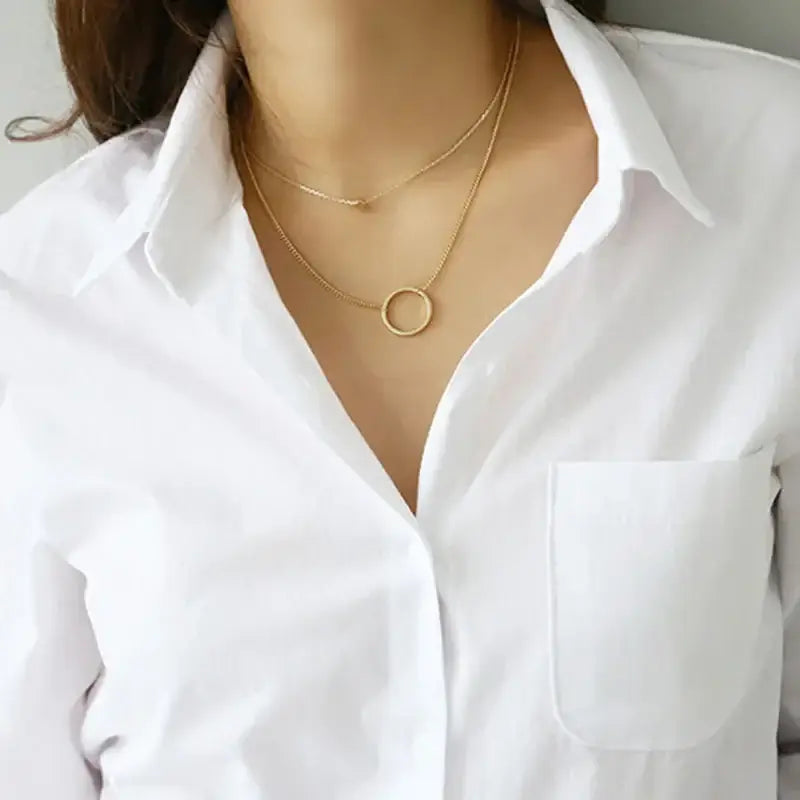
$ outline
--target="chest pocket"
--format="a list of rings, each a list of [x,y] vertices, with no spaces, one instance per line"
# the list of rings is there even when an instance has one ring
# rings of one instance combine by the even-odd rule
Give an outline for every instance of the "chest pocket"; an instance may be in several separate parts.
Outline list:
[[[556,717],[568,733],[591,747],[616,750],[671,750],[691,748],[714,736],[732,715],[744,695],[768,595],[773,544],[771,505],[774,494],[771,467],[774,445],[741,459],[718,461],[612,462],[565,462],[551,465],[549,472],[549,577],[553,695]]]

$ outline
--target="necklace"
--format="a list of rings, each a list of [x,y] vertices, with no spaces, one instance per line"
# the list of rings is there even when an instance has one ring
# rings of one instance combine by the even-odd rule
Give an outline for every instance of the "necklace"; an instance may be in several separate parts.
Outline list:
[[[333,195],[295,180],[262,159],[253,150],[248,150],[249,158],[261,168],[284,183],[312,196],[342,205],[361,208],[365,208],[415,180],[434,168],[454,154],[476,133],[489,116],[502,97],[504,86],[508,77],[509,67],[514,55],[514,43],[511,44],[502,78],[492,99],[478,118],[462,136],[450,147],[433,160],[410,175],[379,192],[362,198],[351,198]]]
[[[491,159],[512,86],[519,55],[521,22],[518,17],[511,59],[502,83],[503,91],[499,109],[493,126],[489,143],[484,158],[471,187],[455,227],[437,267],[427,280],[419,287],[407,286],[394,290],[381,302],[373,302],[341,290],[315,269],[294,244],[279,222],[258,182],[244,143],[240,141],[240,150],[243,162],[258,198],[283,243],[295,259],[321,287],[342,301],[358,307],[380,311],[383,324],[392,334],[405,337],[417,335],[428,327],[433,317],[434,307],[428,291],[443,270],[455,245]],[[391,321],[390,314],[392,305],[397,298],[404,295],[410,295],[419,298],[423,304],[423,318],[421,323],[414,328],[404,329],[398,327]]]

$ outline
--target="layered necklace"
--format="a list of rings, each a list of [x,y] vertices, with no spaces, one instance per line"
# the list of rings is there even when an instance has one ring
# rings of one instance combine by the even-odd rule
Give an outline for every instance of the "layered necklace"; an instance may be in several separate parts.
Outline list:
[[[418,335],[430,326],[434,313],[434,304],[429,290],[445,268],[458,239],[492,157],[513,82],[519,57],[521,24],[517,18],[515,35],[509,50],[501,81],[491,101],[478,118],[456,142],[433,160],[403,179],[368,197],[351,198],[332,195],[291,178],[250,151],[242,138],[239,143],[241,158],[259,201],[283,243],[294,258],[315,281],[318,285],[338,299],[351,305],[378,312],[386,329],[396,336],[406,337]],[[300,191],[320,199],[346,206],[364,209],[403,187],[439,165],[461,148],[475,133],[497,107],[489,141],[482,161],[470,188],[455,226],[436,267],[426,280],[418,286],[408,285],[393,290],[381,301],[375,301],[346,292],[327,279],[299,250],[277,218],[255,174],[254,163],[286,184]],[[392,317],[393,304],[402,296],[410,296],[420,301],[422,313],[420,322],[415,327],[403,328],[395,324]]]

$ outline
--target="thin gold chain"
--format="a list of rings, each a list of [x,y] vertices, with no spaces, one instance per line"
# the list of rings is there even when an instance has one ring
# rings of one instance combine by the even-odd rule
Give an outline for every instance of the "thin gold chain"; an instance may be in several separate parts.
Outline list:
[[[443,270],[456,243],[492,156],[515,74],[519,54],[520,38],[520,20],[518,19],[511,59],[504,79],[502,99],[483,161],[474,180],[455,227],[437,267],[427,281],[419,287],[423,292],[427,291]],[[297,248],[283,228],[274,213],[260,186],[245,148],[241,146],[241,153],[244,164],[259,200],[283,243],[296,260],[301,264],[314,280],[330,293],[339,299],[352,305],[367,309],[382,310],[384,303],[369,301],[344,291],[337,287],[316,270]]]
[[[329,194],[321,190],[295,180],[261,158],[252,150],[248,150],[249,158],[261,168],[286,184],[314,197],[339,204],[354,207],[366,207],[374,203],[415,180],[433,169],[454,154],[471,139],[487,119],[502,97],[504,86],[508,77],[511,62],[514,56],[514,47],[513,43],[509,50],[501,80],[493,97],[490,102],[478,118],[462,136],[448,149],[412,174],[398,181],[387,188],[374,194],[360,198],[351,198]]]

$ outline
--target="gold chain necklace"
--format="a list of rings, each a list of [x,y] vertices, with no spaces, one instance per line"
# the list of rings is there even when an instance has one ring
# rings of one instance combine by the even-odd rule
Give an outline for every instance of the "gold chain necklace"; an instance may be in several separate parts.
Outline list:
[[[255,164],[284,183],[314,197],[346,206],[365,208],[415,180],[434,168],[454,154],[472,138],[489,116],[502,97],[504,86],[508,76],[511,60],[513,59],[514,47],[513,42],[508,54],[502,78],[492,99],[478,118],[462,136],[449,148],[427,164],[408,176],[377,193],[361,198],[351,198],[333,195],[293,179],[261,158],[252,150],[248,150],[249,156]]]
[[[519,54],[521,22],[517,19],[516,33],[507,70],[504,76],[502,98],[483,161],[473,182],[453,232],[434,272],[420,287],[406,286],[392,291],[383,302],[373,302],[341,290],[315,269],[294,244],[277,219],[258,182],[244,143],[240,141],[240,150],[243,162],[258,198],[283,243],[293,256],[319,285],[339,299],[349,304],[362,308],[380,311],[383,324],[393,334],[404,337],[417,335],[426,329],[432,320],[434,307],[428,291],[445,266],[459,236],[492,156],[515,74]],[[424,307],[423,320],[416,328],[402,329],[393,324],[390,318],[390,312],[393,302],[402,295],[413,295],[422,300]]]

